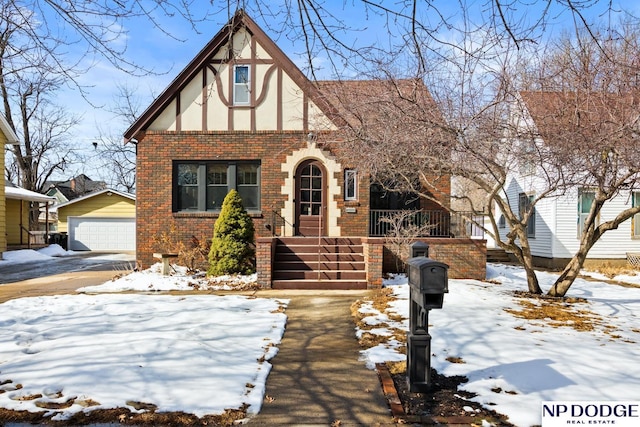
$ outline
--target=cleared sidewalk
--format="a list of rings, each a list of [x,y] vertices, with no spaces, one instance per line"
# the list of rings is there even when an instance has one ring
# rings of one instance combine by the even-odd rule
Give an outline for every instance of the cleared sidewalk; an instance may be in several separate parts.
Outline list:
[[[277,355],[272,361],[273,367],[267,381],[266,396],[260,413],[249,421],[248,425],[273,425],[370,426],[393,425],[392,416],[375,371],[366,368],[364,362],[359,360],[359,346],[355,336],[354,324],[350,312],[350,306],[357,299],[366,295],[367,291],[283,291],[267,290],[258,292],[258,296],[291,299],[286,312],[288,319],[285,333]]]

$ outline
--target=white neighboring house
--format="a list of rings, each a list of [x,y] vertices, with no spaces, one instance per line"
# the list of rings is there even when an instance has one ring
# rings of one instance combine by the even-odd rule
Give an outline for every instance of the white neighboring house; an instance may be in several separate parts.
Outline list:
[[[594,191],[587,186],[571,188],[560,196],[544,198],[536,202],[534,214],[528,223],[528,238],[535,265],[552,268],[562,268],[571,257],[578,251],[580,242],[579,238],[584,221],[590,209],[594,196]],[[595,260],[640,260],[640,214],[636,214],[633,218],[622,223],[617,229],[607,231],[591,249],[587,257],[587,262]],[[522,164],[518,174],[512,174],[507,181],[505,193],[514,212],[523,211],[526,207],[544,188],[534,173],[529,173],[531,166]],[[618,213],[627,208],[640,205],[640,189],[624,191],[604,204],[599,217],[599,223],[614,219]],[[528,109],[523,120],[530,120],[538,126],[531,102],[535,102],[535,97],[527,97],[526,93],[522,93],[523,100]],[[501,239],[505,239],[509,229],[499,210],[494,208]]]

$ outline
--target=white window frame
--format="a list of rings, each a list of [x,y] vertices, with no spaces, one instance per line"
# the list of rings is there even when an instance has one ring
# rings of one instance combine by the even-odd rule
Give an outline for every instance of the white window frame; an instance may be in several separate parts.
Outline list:
[[[247,65],[235,65],[233,71],[233,105],[249,105],[251,101],[250,87],[251,79],[251,68]],[[239,68],[246,69],[247,73],[247,82],[238,82],[238,72]],[[240,94],[247,98],[240,100]]]
[[[579,190],[578,197],[578,207],[577,205],[578,213],[578,217],[577,238],[579,239],[582,233],[585,221],[589,214],[590,208],[584,213],[583,205],[584,201],[583,196],[587,194],[592,194],[593,196],[591,203],[593,203],[595,199],[595,191],[588,188],[584,188]],[[596,225],[598,224],[598,220],[596,218]]]
[[[358,199],[357,170],[353,169],[345,169],[344,174],[344,201],[354,201]]]
[[[535,195],[531,194],[523,193],[519,193],[518,200],[519,212],[521,220],[525,216],[525,211],[528,210],[535,198]],[[532,206],[530,215],[527,222],[527,237],[535,238],[536,226],[536,211],[535,206]]]

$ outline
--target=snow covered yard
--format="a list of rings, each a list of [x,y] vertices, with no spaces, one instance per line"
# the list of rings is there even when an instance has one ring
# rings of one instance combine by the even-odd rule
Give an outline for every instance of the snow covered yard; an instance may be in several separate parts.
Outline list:
[[[562,312],[569,317],[553,320],[544,316],[553,316],[554,312],[547,309],[544,300],[519,297],[517,292],[526,290],[524,271],[517,267],[488,264],[488,282],[465,280],[449,280],[449,293],[445,295],[443,309],[430,311],[429,321],[432,338],[432,367],[445,376],[462,375],[470,380],[460,388],[478,394],[473,400],[508,417],[515,426],[527,427],[541,424],[541,402],[546,401],[616,401],[640,400],[640,288],[618,286],[596,281],[577,280],[569,292],[572,299],[565,303]],[[386,283],[397,298],[385,313],[381,313],[370,304],[362,306],[370,334],[391,335],[393,328],[408,330],[409,287],[405,276],[398,276]],[[392,340],[362,352],[369,366],[373,367],[377,362],[406,360],[400,349],[405,344]],[[542,289],[548,289],[556,278],[554,274],[539,272]],[[637,284],[640,280],[639,275],[615,279]],[[532,318],[535,313],[544,313],[542,320]],[[399,315],[406,320],[399,323],[394,315]]]
[[[25,298],[0,304],[0,390],[0,407],[47,412],[57,420],[98,408],[125,406],[134,411],[182,411],[199,415],[248,406],[248,414],[259,411],[270,366],[268,360],[275,355],[287,319],[282,312],[288,301],[238,296],[187,295],[181,296],[157,295],[157,291],[176,290],[250,288],[256,277],[224,277],[211,281],[203,277],[187,275],[185,269],[177,268],[173,276],[161,276],[159,263],[151,269],[127,275],[97,286],[80,289],[85,295]],[[487,281],[450,280],[443,308],[430,313],[432,365],[441,375],[468,377],[469,381],[460,387],[477,395],[473,400],[508,417],[518,427],[540,425],[542,401],[624,401],[640,399],[640,288],[606,284],[601,276],[590,273],[594,281],[576,280],[558,314],[549,308],[543,299],[530,299],[517,294],[527,288],[522,268],[489,263]],[[396,298],[384,313],[367,303],[362,306],[369,333],[387,337],[386,342],[361,353],[363,358],[372,369],[377,362],[406,360],[401,342],[391,339],[395,327],[403,333],[408,329],[408,286],[405,276],[398,276],[385,282]],[[542,289],[549,288],[556,275],[539,272]],[[640,276],[615,277],[618,281],[640,285]],[[121,291],[139,291],[145,294],[116,294]]]
[[[107,293],[96,295],[66,295],[15,299],[0,305],[0,408],[22,411],[45,412],[54,420],[65,420],[77,413],[112,408],[125,407],[136,413],[147,411],[167,412],[180,411],[198,416],[224,413],[226,409],[245,409],[249,415],[260,411],[270,367],[269,360],[276,355],[286,322],[284,309],[289,301],[245,296],[122,294]],[[108,282],[93,291],[144,291],[242,288],[256,280],[253,276],[225,277],[210,281],[203,277],[190,276],[180,267],[174,276],[161,276],[158,263],[151,269],[130,274]],[[21,251],[11,254],[9,262],[23,262],[45,256],[63,256],[68,254],[50,249],[43,252]]]

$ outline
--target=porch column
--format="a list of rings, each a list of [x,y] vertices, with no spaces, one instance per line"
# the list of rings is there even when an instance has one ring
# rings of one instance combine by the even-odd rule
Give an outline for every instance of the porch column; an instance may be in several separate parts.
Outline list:
[[[362,238],[364,258],[366,268],[368,288],[373,289],[381,288],[383,283],[383,268],[384,238],[368,238]]]
[[[272,274],[273,256],[276,240],[276,238],[268,237],[264,237],[256,239],[256,262],[257,282],[260,287],[266,289],[272,287]]]

